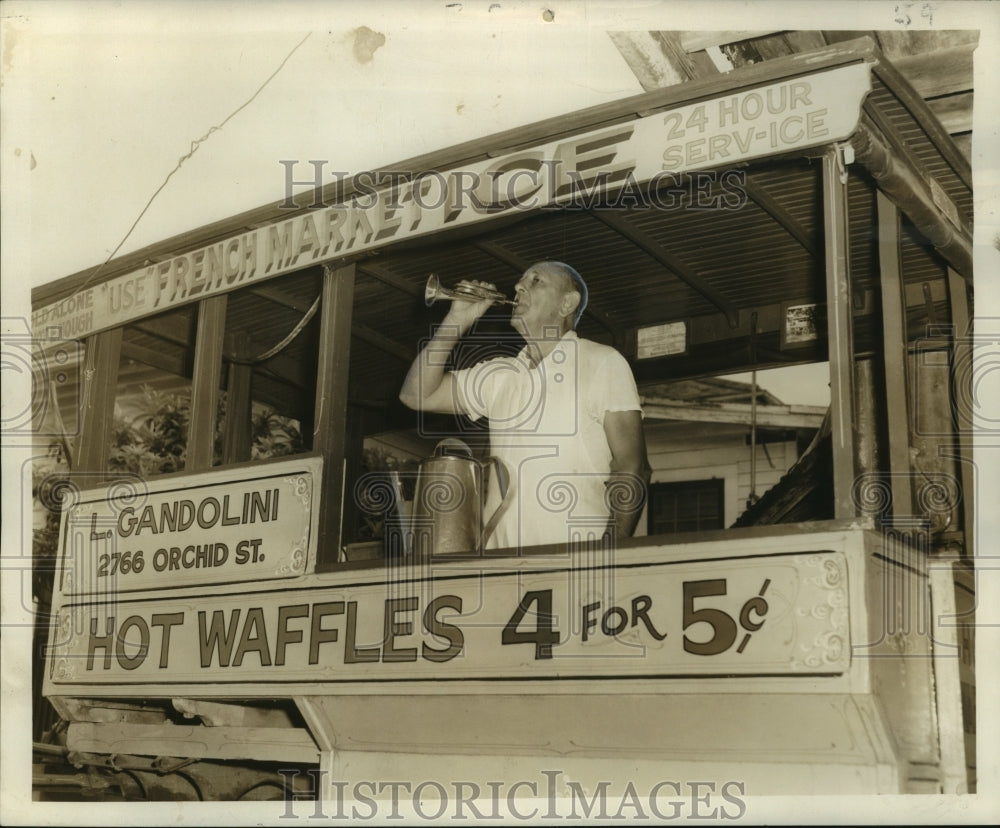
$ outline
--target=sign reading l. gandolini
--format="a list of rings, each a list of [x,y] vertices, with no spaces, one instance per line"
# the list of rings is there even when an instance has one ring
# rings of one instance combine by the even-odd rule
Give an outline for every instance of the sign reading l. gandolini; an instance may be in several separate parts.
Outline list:
[[[294,577],[303,574],[315,546],[315,504],[319,459],[304,459],[240,470],[226,470],[157,481],[144,481],[138,486],[111,485],[109,489],[86,491],[64,516],[61,553],[63,564],[61,590],[65,596],[110,595],[188,585],[212,584]]]

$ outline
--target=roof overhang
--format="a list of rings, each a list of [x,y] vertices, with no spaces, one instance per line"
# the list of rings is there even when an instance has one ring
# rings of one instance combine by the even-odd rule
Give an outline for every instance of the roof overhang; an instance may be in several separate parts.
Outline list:
[[[813,156],[836,151],[848,165],[850,151],[958,272],[971,277],[970,177],[968,165],[922,101],[882,57],[871,40],[863,38],[812,52],[796,54],[731,73],[652,92],[498,134],[355,176],[186,233],[34,290],[34,326],[64,325],[63,335],[75,338],[311,266],[359,261],[380,279],[370,257],[423,239],[472,240],[471,245],[514,267],[523,261],[482,237],[483,229],[502,228],[569,201],[632,187],[656,195],[658,179],[710,168],[745,166],[756,159]],[[735,329],[739,307],[634,224],[632,211],[584,211],[604,224],[607,231],[651,256],[718,310]],[[809,243],[774,198],[759,188],[749,194],[803,244]],[[595,305],[595,316],[614,332],[614,320]],[[394,198],[374,184],[395,182]]]

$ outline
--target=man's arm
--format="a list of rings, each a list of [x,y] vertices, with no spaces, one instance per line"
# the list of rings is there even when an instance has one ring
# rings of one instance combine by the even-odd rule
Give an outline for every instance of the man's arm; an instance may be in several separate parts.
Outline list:
[[[411,409],[441,413],[459,413],[452,376],[444,370],[449,355],[459,340],[486,311],[492,305],[492,301],[472,302],[457,300],[452,302],[448,313],[429,342],[415,358],[404,381],[399,396],[401,402]],[[495,289],[493,285],[482,282],[470,282],[472,284]]]
[[[436,331],[430,342],[425,346],[413,361],[400,391],[399,398],[407,407],[417,410],[441,413],[456,413],[457,409],[451,373],[444,370],[448,356],[460,338],[459,330],[455,327],[442,324]]]
[[[635,529],[645,503],[645,492],[651,472],[648,462],[643,429],[641,412],[636,410],[606,412],[603,425],[607,441],[612,455],[610,476],[607,485],[612,514],[611,518],[618,538],[631,537]]]

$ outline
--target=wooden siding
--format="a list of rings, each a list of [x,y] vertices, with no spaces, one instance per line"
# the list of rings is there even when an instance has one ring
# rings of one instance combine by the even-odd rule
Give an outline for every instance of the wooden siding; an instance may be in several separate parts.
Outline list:
[[[725,526],[730,526],[744,510],[751,491],[751,455],[748,440],[749,432],[747,428],[722,425],[663,423],[646,424],[647,449],[652,472],[651,483],[721,478],[725,480],[724,510]],[[756,494],[760,496],[778,482],[798,457],[795,439],[789,441],[758,443],[756,450]],[[646,524],[644,518],[640,528]]]

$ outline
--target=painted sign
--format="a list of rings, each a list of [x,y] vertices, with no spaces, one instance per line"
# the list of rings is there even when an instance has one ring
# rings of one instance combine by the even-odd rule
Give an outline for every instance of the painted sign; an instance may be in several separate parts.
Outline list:
[[[686,353],[687,347],[687,326],[685,322],[679,321],[658,325],[639,328],[637,332],[637,358],[642,359]]]
[[[553,207],[589,207],[615,192],[653,207],[670,208],[669,180],[678,173],[714,168],[798,149],[821,146],[847,138],[857,129],[862,103],[870,87],[869,66],[860,63],[694,103],[634,120],[444,171],[363,173],[353,177],[357,192],[348,203],[311,205],[309,210],[81,290],[32,314],[35,333],[56,326],[62,338],[74,339],[139,318],[335,258],[340,258],[395,242],[485,220],[514,211]],[[297,183],[293,166],[285,164],[286,192]]]
[[[422,577],[420,564],[370,572],[356,583],[258,593],[224,590],[195,597],[125,599],[112,603],[67,605],[59,609],[52,633],[51,681],[56,685],[218,685],[231,694],[233,683],[317,683],[325,693],[355,693],[360,682],[386,687],[403,681],[496,680],[502,693],[504,680],[655,677],[843,673],[850,663],[846,557],[842,552],[818,552],[693,562],[572,566],[550,571],[470,562],[447,577]],[[551,693],[551,680],[540,683]]]
[[[227,470],[164,480],[140,481],[139,486],[112,483],[107,490],[87,491],[65,512],[60,555],[63,563],[61,589],[64,596],[100,595],[109,596],[141,590],[293,577],[304,574],[308,558],[314,558],[316,514],[314,506],[321,459],[306,458],[242,470]]]

